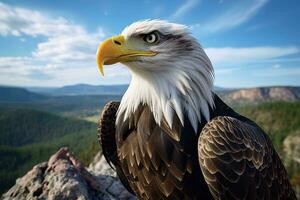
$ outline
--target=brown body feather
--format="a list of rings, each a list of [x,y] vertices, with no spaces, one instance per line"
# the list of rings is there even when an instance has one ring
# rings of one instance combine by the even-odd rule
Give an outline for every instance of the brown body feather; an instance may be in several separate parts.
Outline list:
[[[164,120],[160,126],[156,123],[148,106],[140,105],[137,111],[122,123],[115,125],[115,119],[118,103],[112,102],[105,107],[101,117],[98,130],[104,155],[109,162],[113,163],[121,180],[128,190],[134,192],[139,199],[250,199],[296,199],[289,182],[284,168],[267,135],[253,122],[235,112],[215,96],[215,108],[210,110],[211,118],[210,122],[203,121],[199,126],[199,131],[195,133],[187,117],[182,128],[178,118],[174,117],[173,127],[171,130]]]
[[[225,116],[221,116],[215,118],[211,121],[203,128],[198,145],[198,149],[199,159],[202,171],[207,182],[211,192],[215,199],[230,199],[234,200],[243,199],[266,199],[270,200],[289,199],[296,199],[295,195],[290,185],[286,171],[268,136],[253,122],[239,120],[235,118]]]

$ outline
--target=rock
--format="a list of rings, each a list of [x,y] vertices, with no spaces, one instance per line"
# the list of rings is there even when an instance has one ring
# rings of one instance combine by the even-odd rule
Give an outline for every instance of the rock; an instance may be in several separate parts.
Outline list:
[[[107,162],[105,158],[102,154],[98,153],[90,164],[88,168],[88,171],[94,175],[108,190],[109,193],[115,196],[118,196],[119,199],[130,199],[132,200],[137,199],[131,195],[124,187],[120,181],[116,181],[117,177],[116,173]]]
[[[300,99],[300,87],[290,87],[286,86],[278,87],[261,87],[253,88],[239,89],[237,90],[220,93],[220,95],[225,101],[229,103],[234,102],[254,102],[277,101],[299,101]]]
[[[55,200],[68,199],[81,200],[124,199],[136,199],[133,195],[129,193],[115,176],[113,171],[108,169],[108,164],[101,158],[100,153],[87,170],[74,156],[70,154],[67,148],[62,148],[50,158],[48,162],[41,163],[37,165],[23,177],[18,179],[13,187],[0,198],[4,200],[13,199],[21,200],[34,199],[51,199]]]
[[[99,152],[94,158],[92,162],[90,164],[88,168],[88,170],[92,173],[97,176],[98,175],[106,175],[116,177],[116,173],[109,165],[106,161],[104,156]]]
[[[293,89],[290,89],[282,87],[272,87],[274,88],[270,88],[269,93],[269,98],[274,100],[289,101],[294,101],[298,99],[297,95]]]

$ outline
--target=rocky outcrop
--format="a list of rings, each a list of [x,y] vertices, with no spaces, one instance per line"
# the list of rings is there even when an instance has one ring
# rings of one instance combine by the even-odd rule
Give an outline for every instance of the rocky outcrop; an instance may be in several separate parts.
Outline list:
[[[230,103],[243,102],[253,102],[258,103],[256,102],[271,101],[296,101],[300,100],[300,87],[259,87],[257,88],[241,89],[222,93],[221,96],[225,101]]]
[[[94,158],[92,162],[90,164],[88,168],[89,171],[96,176],[106,175],[115,177],[117,176],[116,173],[109,165],[106,161],[104,156],[99,152]]]
[[[252,89],[242,89],[234,92],[228,95],[232,100],[242,100],[257,101],[262,100],[264,99],[266,95],[258,88],[254,88]]]
[[[71,155],[67,148],[62,148],[50,158],[48,162],[41,163],[37,165],[23,177],[18,179],[13,187],[0,198],[4,200],[13,199],[19,200],[26,199],[51,199],[56,200],[67,199],[76,200],[74,199],[82,200],[86,200],[90,199],[94,200],[107,199],[128,199],[132,200],[136,198],[129,193],[115,176],[114,172],[108,170],[108,165],[100,155],[96,156],[93,162],[87,170],[73,155]]]

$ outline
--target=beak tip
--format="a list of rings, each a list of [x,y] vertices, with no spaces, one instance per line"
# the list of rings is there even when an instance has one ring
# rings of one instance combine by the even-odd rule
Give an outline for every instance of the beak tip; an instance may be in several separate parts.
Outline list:
[[[103,77],[104,75],[104,71],[102,66],[100,67],[99,68],[100,72]]]
[[[101,59],[98,58],[99,57],[97,53],[97,59],[96,62],[98,66],[98,68],[102,76],[104,76],[104,73],[103,64],[101,60]]]

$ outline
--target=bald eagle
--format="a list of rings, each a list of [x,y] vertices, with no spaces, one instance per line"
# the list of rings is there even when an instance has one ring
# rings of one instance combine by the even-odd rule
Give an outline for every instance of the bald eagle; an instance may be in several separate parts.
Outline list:
[[[130,84],[120,102],[109,102],[103,109],[99,123],[98,132],[104,155],[107,161],[112,164],[125,187],[140,199],[230,199],[296,199],[284,167],[268,136],[256,123],[237,113],[223,102],[212,90],[214,76],[213,67],[208,57],[201,46],[188,31],[186,26],[159,20],[147,20],[134,23],[124,29],[121,35],[112,37],[102,42],[99,47],[97,54],[97,62],[101,73],[103,74],[103,65],[109,65],[119,62],[127,66],[132,76]]]

